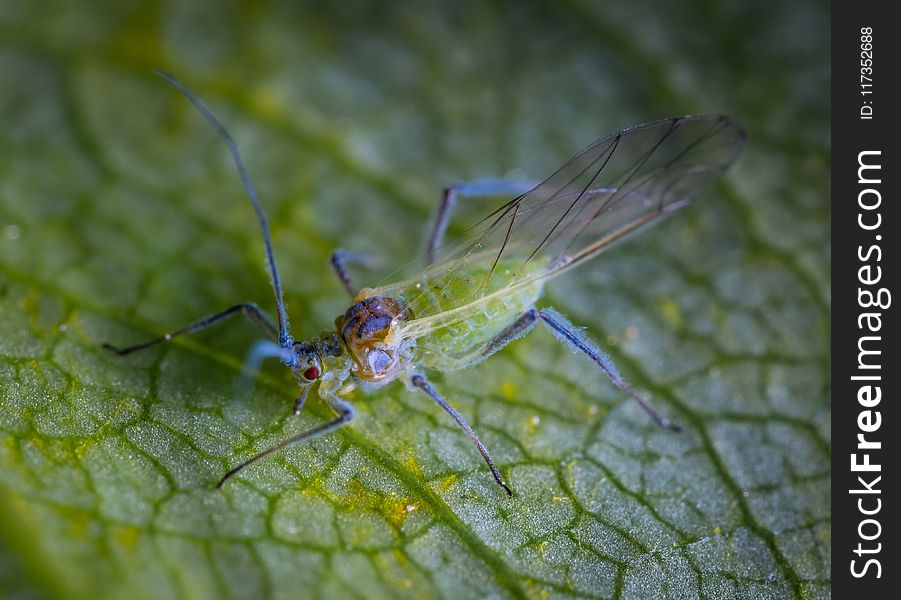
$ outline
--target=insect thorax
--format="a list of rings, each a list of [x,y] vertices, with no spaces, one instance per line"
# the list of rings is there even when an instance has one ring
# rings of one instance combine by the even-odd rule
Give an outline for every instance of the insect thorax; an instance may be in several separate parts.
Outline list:
[[[352,372],[358,379],[369,382],[386,382],[395,378],[405,367],[406,349],[385,342],[394,325],[402,322],[411,317],[410,312],[398,301],[392,298],[379,296],[371,296],[364,299],[350,307],[345,314],[335,320],[338,333],[353,359]]]

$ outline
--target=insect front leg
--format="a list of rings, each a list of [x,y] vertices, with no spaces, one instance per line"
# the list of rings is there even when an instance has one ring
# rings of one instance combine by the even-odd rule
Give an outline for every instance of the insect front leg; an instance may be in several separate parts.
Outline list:
[[[495,466],[487,449],[460,413],[455,410],[434,388],[422,375],[412,375],[411,380],[412,385],[428,394],[434,401],[452,417],[460,428],[468,435],[479,451],[492,473],[497,483],[512,497],[512,491],[506,484]]]
[[[170,341],[179,336],[192,334],[217,324],[228,317],[238,313],[243,314],[248,320],[259,328],[271,340],[278,340],[278,330],[254,303],[241,303],[233,306],[164,335],[129,347],[121,348],[103,342],[102,347],[121,356],[152,347],[156,345]]]
[[[278,451],[333,432],[351,421],[355,417],[355,412],[352,406],[331,393],[324,392],[320,386],[320,395],[338,416],[333,420],[282,441],[250,458],[227,472],[217,484],[215,489],[220,489],[227,480],[245,468],[265,457]]]
[[[681,427],[658,413],[642,398],[635,392],[621,376],[609,357],[603,354],[593,342],[583,335],[564,317],[552,308],[537,310],[537,315],[551,330],[557,338],[569,346],[573,352],[581,352],[597,364],[616,386],[637,402],[658,426],[675,431],[681,431]]]
[[[253,391],[254,385],[262,363],[266,358],[279,358],[283,364],[291,368],[296,368],[297,356],[290,347],[284,347],[268,339],[255,343],[248,353],[241,370],[236,386],[236,398],[249,398]]]
[[[292,414],[296,416],[300,413],[304,405],[310,390],[311,386],[304,386],[301,390],[298,397],[293,406]]]
[[[487,179],[470,182],[462,182],[453,184],[444,190],[441,201],[438,206],[431,230],[428,238],[424,260],[426,266],[434,262],[436,251],[443,241],[452,211],[458,197],[520,196],[535,187],[536,182],[508,180],[500,179]]]

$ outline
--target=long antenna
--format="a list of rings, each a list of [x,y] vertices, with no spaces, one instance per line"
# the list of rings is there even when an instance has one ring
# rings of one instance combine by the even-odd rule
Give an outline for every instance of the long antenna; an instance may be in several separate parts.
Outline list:
[[[282,288],[271,245],[271,239],[267,220],[262,208],[258,201],[255,190],[251,182],[242,158],[235,142],[224,127],[213,114],[203,101],[198,98],[187,86],[173,76],[161,70],[156,70],[155,73],[166,80],[180,91],[212,126],[227,145],[235,163],[247,195],[256,213],[262,232],[272,283],[274,289],[278,314],[279,346],[288,347],[294,343],[290,335]]]

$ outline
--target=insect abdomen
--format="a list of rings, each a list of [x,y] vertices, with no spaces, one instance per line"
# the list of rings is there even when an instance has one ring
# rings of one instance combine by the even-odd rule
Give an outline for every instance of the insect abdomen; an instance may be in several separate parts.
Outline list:
[[[428,285],[429,303],[438,313],[430,330],[416,339],[416,360],[421,365],[438,370],[451,370],[469,367],[485,358],[484,350],[487,344],[535,304],[542,292],[542,283],[538,282],[510,291],[503,291],[506,286],[502,271],[498,276],[499,280],[493,291],[489,286],[482,300],[473,302],[460,309],[453,300],[463,287],[468,289],[485,281],[489,271],[482,269],[471,269],[463,273],[455,273],[441,280],[433,281]],[[447,317],[441,315],[446,311]]]

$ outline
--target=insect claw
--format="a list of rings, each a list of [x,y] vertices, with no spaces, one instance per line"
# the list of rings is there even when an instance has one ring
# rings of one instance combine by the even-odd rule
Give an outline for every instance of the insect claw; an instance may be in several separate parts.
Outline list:
[[[292,412],[293,416],[297,416],[301,411],[304,405],[309,392],[311,386],[305,386],[302,390],[299,396],[295,402]]]
[[[679,433],[683,432],[683,428],[678,424],[668,419],[664,419],[663,423],[661,423],[661,426],[675,432]]]

